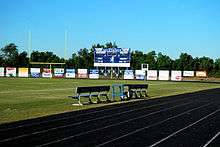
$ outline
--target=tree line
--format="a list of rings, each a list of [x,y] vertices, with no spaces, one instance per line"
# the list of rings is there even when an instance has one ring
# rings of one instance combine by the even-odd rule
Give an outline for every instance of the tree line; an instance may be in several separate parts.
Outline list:
[[[76,53],[72,53],[72,55],[69,59],[65,59],[58,56],[51,52],[46,51],[46,52],[33,51],[29,59],[27,52],[23,51],[24,52],[19,53],[16,45],[12,43],[5,46],[0,49],[0,66],[5,67],[29,67],[34,66],[28,62],[51,62],[58,63],[65,62],[67,68],[86,68],[90,69],[93,68],[94,58],[94,48],[117,48],[116,43],[109,42],[103,45],[99,44],[94,45],[89,49],[85,48],[81,49]],[[173,59],[169,57],[170,56],[160,53],[162,52],[157,53],[153,51],[146,53],[135,50],[137,51],[132,51],[131,56],[131,69],[140,69],[142,63],[149,64],[149,69],[162,70],[188,70],[199,71],[197,70],[203,71],[207,71],[208,75],[211,76],[220,77],[220,58],[214,60],[210,58],[205,56],[201,57],[193,57],[187,53],[181,53],[178,59]]]

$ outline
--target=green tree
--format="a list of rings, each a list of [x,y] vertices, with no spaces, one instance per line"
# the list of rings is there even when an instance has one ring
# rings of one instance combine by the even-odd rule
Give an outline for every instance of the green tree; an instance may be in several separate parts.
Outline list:
[[[105,48],[117,48],[117,46],[115,42],[112,44],[112,42],[108,42],[105,44]]]
[[[52,53],[54,52],[43,52],[33,51],[31,54],[31,61],[34,62],[52,62],[56,63],[65,62],[65,59],[64,58],[60,58],[60,57],[54,54]]]
[[[188,70],[193,70],[193,68],[194,60],[192,56],[186,53],[181,53],[181,54],[177,63],[178,65],[178,69],[183,70],[181,71]]]
[[[84,48],[82,50],[81,48],[78,52],[78,67],[81,68],[88,68],[88,65],[89,61],[87,60],[89,56],[89,52],[88,49]]]
[[[157,61],[156,62],[158,70],[171,70],[171,61],[172,61],[170,57],[166,55],[164,55],[160,52],[159,54],[158,52]]]
[[[171,64],[172,70],[182,70],[180,64],[180,59],[175,59],[177,60],[172,60]]]
[[[73,53],[71,58],[68,59],[66,63],[66,66],[69,68],[78,68],[78,57],[76,53]]]
[[[146,63],[146,61],[145,61],[143,52],[139,51],[135,51],[131,53],[131,67],[134,69],[141,69],[141,65],[142,63]]]
[[[149,64],[149,69],[156,69],[157,68],[156,63],[156,57],[157,59],[156,52],[154,51],[152,51],[146,54],[144,54],[144,59],[143,63]]]
[[[213,59],[212,59],[208,57],[203,57],[199,58],[200,61],[199,70],[204,70],[208,72],[210,72],[212,69],[213,71],[214,63]]]
[[[9,44],[5,46],[6,47],[1,48],[1,56],[4,61],[3,66],[18,66],[18,50],[16,45],[12,43]]]
[[[214,66],[215,70],[220,70],[220,58],[219,58],[215,60]]]
[[[19,68],[20,67],[28,67],[29,63],[29,58],[27,56],[27,52],[23,51],[25,52],[20,53],[18,57]]]

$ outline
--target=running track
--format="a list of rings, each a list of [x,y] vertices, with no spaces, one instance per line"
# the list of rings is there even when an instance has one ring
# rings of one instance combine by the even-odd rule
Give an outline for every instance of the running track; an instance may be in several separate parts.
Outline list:
[[[141,101],[118,105],[113,105],[100,108],[65,113],[51,116],[28,120],[7,124],[0,125],[0,146],[19,146],[26,147],[35,146],[72,146],[76,147],[85,146],[95,146],[99,147],[106,146],[130,146],[173,147],[171,146],[180,147],[214,147],[220,146],[220,89],[213,89],[204,91],[181,95]]]

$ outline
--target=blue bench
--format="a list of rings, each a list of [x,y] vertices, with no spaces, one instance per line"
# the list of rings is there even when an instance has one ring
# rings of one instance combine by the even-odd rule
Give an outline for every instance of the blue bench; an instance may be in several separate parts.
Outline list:
[[[108,94],[110,90],[110,86],[91,86],[87,87],[77,87],[76,90],[76,95],[74,96],[68,96],[71,98],[76,99],[78,100],[78,104],[81,105],[83,105],[80,100],[82,96],[83,97],[89,98],[89,102],[91,103],[95,103],[93,102],[92,102],[91,98],[94,97],[98,98],[97,99],[98,104],[100,101],[101,103],[100,97],[104,97],[102,96],[106,97],[107,101],[110,101],[108,95]]]

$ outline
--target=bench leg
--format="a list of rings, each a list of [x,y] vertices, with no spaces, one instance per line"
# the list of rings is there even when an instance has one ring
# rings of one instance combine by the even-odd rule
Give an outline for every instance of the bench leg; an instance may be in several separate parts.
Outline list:
[[[135,91],[135,98],[138,98],[138,94],[136,90]]]
[[[92,104],[93,104],[92,100],[91,99],[91,93],[89,96],[89,103]]]
[[[124,94],[127,99],[131,98],[129,96],[129,91],[125,91]]]
[[[140,92],[140,98],[143,98],[142,91],[141,89]]]
[[[148,97],[147,92],[147,90],[145,90],[145,97]]]
[[[80,95],[78,98],[78,102],[80,106],[84,105],[80,102]]]
[[[105,95],[106,97],[107,102],[111,102],[108,96],[108,94]]]
[[[100,96],[98,93],[97,98],[97,103],[101,103]]]
[[[134,94],[134,91],[130,90],[128,93],[128,95],[129,99],[133,98]]]

